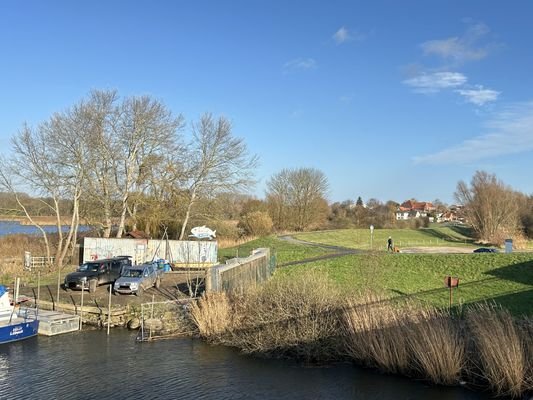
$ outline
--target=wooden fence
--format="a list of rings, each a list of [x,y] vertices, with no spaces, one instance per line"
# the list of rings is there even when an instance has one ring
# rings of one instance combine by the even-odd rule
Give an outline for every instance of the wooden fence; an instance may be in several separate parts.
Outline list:
[[[249,257],[243,258],[236,258],[229,260],[224,264],[219,265],[209,268],[206,275],[206,291],[216,291],[237,292],[241,293],[248,288],[253,287],[266,281],[270,278],[274,271],[275,267],[275,257],[271,257],[269,248],[262,248],[254,251]]]

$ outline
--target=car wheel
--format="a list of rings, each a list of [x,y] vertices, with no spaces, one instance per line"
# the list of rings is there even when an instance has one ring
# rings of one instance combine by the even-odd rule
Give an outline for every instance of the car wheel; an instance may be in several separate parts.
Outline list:
[[[90,293],[94,293],[96,291],[97,285],[97,280],[94,279],[89,281],[89,291]]]
[[[155,282],[155,288],[159,289],[161,285],[161,279],[158,277]]]
[[[144,290],[141,285],[140,287],[139,285],[139,287],[135,294],[140,297],[141,296],[143,295]]]

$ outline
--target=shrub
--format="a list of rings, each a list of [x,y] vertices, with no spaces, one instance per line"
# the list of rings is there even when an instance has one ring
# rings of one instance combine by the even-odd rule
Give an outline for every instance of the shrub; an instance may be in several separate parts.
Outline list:
[[[212,341],[236,347],[247,353],[262,353],[277,356],[290,355],[300,359],[311,360],[333,359],[336,354],[338,341],[332,339],[338,335],[339,328],[337,312],[338,306],[338,293],[327,278],[322,275],[311,272],[297,276],[290,280],[274,279],[264,285],[241,296],[224,297],[223,295],[207,295],[192,308],[193,319],[202,335]]]
[[[237,227],[241,228],[245,235],[250,236],[255,236],[257,237],[266,236],[272,232],[273,224],[272,220],[268,213],[263,211],[253,211],[242,216]]]

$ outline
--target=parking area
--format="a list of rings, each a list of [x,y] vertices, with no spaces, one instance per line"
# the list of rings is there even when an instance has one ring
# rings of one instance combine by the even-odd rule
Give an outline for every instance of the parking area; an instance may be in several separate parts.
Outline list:
[[[141,296],[133,295],[112,295],[111,298],[112,305],[126,305],[131,304],[135,305],[153,301],[157,302],[161,301],[174,300],[189,297],[189,286],[193,289],[198,285],[198,295],[203,289],[203,275],[196,273],[192,274],[183,272],[169,272],[163,274],[160,287],[158,289],[153,287],[144,291]],[[94,293],[90,293],[86,290],[83,294],[84,298],[84,304],[102,307],[107,307],[109,299],[109,292],[110,284],[98,286]],[[61,303],[67,303],[79,305],[81,302],[81,290],[66,290],[62,287],[59,294]],[[54,301],[57,294],[57,287],[49,285],[40,288],[40,299],[46,301]],[[33,298],[36,296],[37,288],[26,287],[21,289],[21,294]]]

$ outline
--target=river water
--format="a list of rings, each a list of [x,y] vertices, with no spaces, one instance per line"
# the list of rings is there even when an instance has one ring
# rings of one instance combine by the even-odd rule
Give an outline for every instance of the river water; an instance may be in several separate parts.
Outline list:
[[[21,224],[17,221],[0,221],[0,236],[8,235],[13,234],[41,234],[39,229],[32,225],[27,225]],[[52,233],[57,232],[57,227],[54,225],[46,225],[42,228],[48,233]],[[85,226],[80,226],[79,230],[82,231],[89,228]],[[62,226],[63,231],[67,232],[69,228],[68,226]]]
[[[236,350],[219,346],[211,346],[197,339],[178,339],[140,343],[135,342],[135,334],[121,329],[114,329],[109,336],[98,330],[78,332],[54,337],[41,336],[16,343],[0,345],[0,398],[5,399],[291,399],[389,399],[476,400],[490,397],[458,388],[438,387],[400,377],[388,376],[347,364],[311,367],[284,360],[262,359],[239,354]]]

